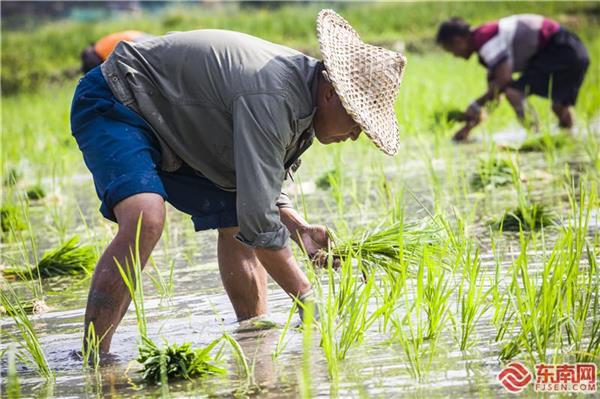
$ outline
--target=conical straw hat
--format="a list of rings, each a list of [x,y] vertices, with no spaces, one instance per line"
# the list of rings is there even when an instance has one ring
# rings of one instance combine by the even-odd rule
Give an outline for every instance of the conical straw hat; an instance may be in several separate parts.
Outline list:
[[[319,14],[317,20],[317,34],[323,59],[327,73],[344,107],[351,117],[356,121],[371,140],[384,152],[389,155],[395,155],[399,148],[398,125],[394,108],[394,104],[401,83],[406,60],[402,54],[379,47],[364,43],[346,20],[330,9],[324,9]]]

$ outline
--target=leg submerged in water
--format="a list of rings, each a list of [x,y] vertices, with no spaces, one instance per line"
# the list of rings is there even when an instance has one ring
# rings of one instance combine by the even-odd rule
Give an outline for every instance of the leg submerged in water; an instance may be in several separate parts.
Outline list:
[[[219,229],[218,246],[218,261],[220,273],[223,284],[233,306],[237,317],[239,321],[267,313],[267,273],[256,256],[255,251],[238,241],[235,237],[239,229],[235,227]]]
[[[100,344],[100,352],[109,352],[113,335],[117,327],[128,308],[131,298],[114,261],[115,258],[123,265],[127,263],[132,264],[131,254],[135,247],[137,224],[141,214],[142,222],[139,241],[140,260],[143,267],[161,235],[165,216],[164,200],[160,195],[151,193],[142,193],[127,198],[116,205],[114,210],[119,226],[118,232],[101,257],[94,272],[89,293],[85,316],[85,333],[84,337],[88,337],[88,327],[93,323],[96,335],[104,338]]]

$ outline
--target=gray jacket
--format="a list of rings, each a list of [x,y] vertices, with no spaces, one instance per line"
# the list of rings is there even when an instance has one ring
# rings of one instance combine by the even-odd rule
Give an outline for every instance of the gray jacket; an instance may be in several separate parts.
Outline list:
[[[287,171],[312,142],[314,135],[312,122],[316,107],[316,91],[322,63],[297,51],[241,33],[219,30],[199,30],[172,34],[137,43],[121,42],[102,66],[102,72],[115,96],[142,116],[153,129],[161,145],[161,169],[175,171],[183,161],[223,189],[237,191],[237,209],[240,232],[237,239],[251,246],[278,249],[286,245],[289,233],[280,220],[277,202]]]

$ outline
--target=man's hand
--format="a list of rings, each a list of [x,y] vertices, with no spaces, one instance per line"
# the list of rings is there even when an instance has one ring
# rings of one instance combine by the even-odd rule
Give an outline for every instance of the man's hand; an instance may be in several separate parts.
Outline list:
[[[328,257],[327,253],[330,243],[330,239],[328,231],[325,226],[317,225],[310,225],[292,208],[280,208],[280,214],[281,220],[286,226],[290,233],[291,237],[296,243],[300,247],[305,251],[315,266],[320,267],[326,267],[328,264]],[[340,259],[334,256],[332,266],[337,269],[340,265]]]
[[[320,267],[327,267],[328,263],[328,255],[327,253],[331,242],[327,227],[320,225],[309,225],[301,228],[297,231],[300,237],[301,243],[307,254],[315,266]],[[340,259],[334,256],[332,266],[337,269],[340,265]]]

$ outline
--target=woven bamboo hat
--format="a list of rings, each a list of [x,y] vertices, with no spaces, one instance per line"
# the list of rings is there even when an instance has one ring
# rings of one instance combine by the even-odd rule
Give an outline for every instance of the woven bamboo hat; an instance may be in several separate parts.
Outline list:
[[[364,43],[346,20],[330,9],[324,9],[319,14],[317,20],[317,34],[323,59],[327,73],[344,107],[351,117],[356,121],[371,140],[384,152],[389,155],[396,155],[399,146],[398,125],[394,108],[394,104],[401,83],[406,60],[402,54],[379,47]]]

